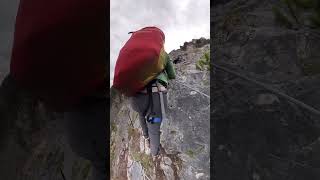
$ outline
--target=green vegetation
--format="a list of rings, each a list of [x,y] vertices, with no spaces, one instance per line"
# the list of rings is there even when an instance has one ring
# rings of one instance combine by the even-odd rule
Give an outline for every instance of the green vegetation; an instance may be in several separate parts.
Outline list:
[[[135,129],[131,127],[128,127],[128,135],[129,137],[133,137],[134,135],[134,133]]]
[[[272,9],[273,12],[278,23],[286,27],[286,28],[290,28],[289,29],[293,27],[293,24],[285,14],[281,12],[280,8],[274,6]]]
[[[309,26],[312,28],[320,28],[320,1],[318,0],[282,0],[282,1],[286,7],[287,8],[282,8],[274,6],[272,10],[275,16],[276,21],[280,24],[288,28],[293,28],[295,24],[295,26]],[[306,11],[311,13],[307,16],[307,18],[310,22],[310,24],[306,24],[306,22],[303,22],[302,16],[301,14],[305,12],[307,12]]]
[[[316,63],[305,63],[303,66],[303,68],[304,74],[314,76],[312,75],[320,74],[320,62]]]
[[[113,122],[111,122],[111,132],[112,132],[110,140],[111,141],[110,144],[110,154],[111,162],[112,164],[115,159],[115,147],[116,149],[115,138],[116,134],[115,134],[117,131],[117,127],[115,123]]]
[[[151,156],[148,155],[143,153],[137,152],[132,152],[132,157],[134,161],[140,162],[140,163],[144,169],[147,173],[148,174],[152,173],[149,171],[152,170],[154,166],[153,161],[151,157]]]
[[[200,153],[201,153],[204,148],[204,146],[201,146],[195,150],[188,149],[186,152],[187,155],[191,158],[193,158]]]
[[[140,135],[138,130],[130,126],[128,128],[128,134],[130,141],[130,145],[129,143],[131,155],[133,160],[140,163],[144,169],[146,173],[150,175],[152,173],[151,170],[152,170],[154,166],[153,161],[151,156],[146,154],[142,152],[140,152],[139,142],[140,138]]]
[[[115,146],[114,137],[111,138],[110,153],[111,162],[112,164],[115,159],[115,149],[116,147]]]
[[[308,9],[315,7],[317,4],[317,2],[313,0],[294,0],[294,2],[297,6],[301,8]]]
[[[320,0],[281,0],[285,7],[278,7],[274,6],[273,11],[275,19],[280,25],[290,29],[296,28],[294,29],[304,28],[306,27],[315,29],[320,30]],[[320,74],[320,62],[308,62],[302,60],[303,67],[303,71],[305,75],[311,75]]]
[[[311,22],[317,27],[320,28],[320,10],[316,11],[310,18]]]
[[[82,172],[82,176],[84,180],[85,179],[89,176],[90,169],[91,171],[91,166],[90,162],[86,162],[84,165]]]
[[[78,159],[80,160],[76,160],[73,164],[72,169],[72,175],[71,179],[86,179],[88,177],[92,166],[90,161],[83,159]]]
[[[198,60],[196,64],[196,68],[199,70],[210,70],[210,51],[207,52]]]
[[[243,17],[241,13],[241,8],[235,8],[231,10],[224,18],[222,26],[223,29],[228,31],[229,30],[233,29],[235,26],[239,25],[243,21]]]
[[[110,153],[111,163],[115,160],[115,155],[114,148]]]
[[[117,132],[117,127],[115,123],[113,122],[111,122],[111,132]]]
[[[187,150],[186,153],[190,158],[194,158],[195,154],[196,153],[191,150]]]

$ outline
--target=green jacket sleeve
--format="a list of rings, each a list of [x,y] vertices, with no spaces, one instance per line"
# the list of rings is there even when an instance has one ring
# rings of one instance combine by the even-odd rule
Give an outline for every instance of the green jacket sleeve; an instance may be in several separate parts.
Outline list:
[[[167,63],[165,69],[165,70],[167,74],[169,79],[175,79],[176,75],[176,74],[173,64],[168,55],[167,56]]]

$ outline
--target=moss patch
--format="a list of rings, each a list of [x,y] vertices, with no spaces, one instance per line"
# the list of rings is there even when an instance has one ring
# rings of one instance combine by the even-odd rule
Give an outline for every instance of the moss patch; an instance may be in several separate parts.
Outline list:
[[[182,164],[183,164],[182,160],[179,158],[178,154],[166,154],[166,156],[168,156],[172,161],[171,169],[172,168],[174,172],[174,175],[175,179],[180,179],[178,173],[179,175],[179,171],[182,169]]]
[[[186,153],[190,158],[194,158],[195,154],[195,152],[194,151],[189,149],[189,150],[186,151]]]
[[[134,136],[134,128],[130,127],[128,127],[128,134],[129,138]]]
[[[85,162],[87,163],[84,163],[82,171],[81,175],[82,174],[83,179],[86,179],[89,175],[89,173],[91,169],[91,164],[89,162]]]
[[[137,153],[140,152],[140,135],[138,129],[132,128],[133,127],[128,127],[128,137],[130,141],[129,145],[130,147],[130,151],[133,152]]]
[[[198,148],[194,150],[195,149],[188,149],[186,152],[187,155],[191,158],[193,158],[197,155],[203,151],[204,147],[205,146],[202,146],[198,147]]]
[[[199,70],[210,70],[210,51],[207,52],[198,60],[196,64],[196,68]]]
[[[116,133],[117,131],[117,127],[115,123],[113,122],[111,122],[111,132],[112,132]]]
[[[115,154],[114,150],[115,152],[115,147],[113,146],[111,146],[110,153],[111,163],[112,165],[115,159]]]
[[[316,0],[282,0],[282,2],[285,7],[286,8],[281,8],[274,6],[273,8],[273,12],[275,16],[275,20],[281,23],[279,24],[283,25],[288,28],[293,28],[294,24],[300,26],[308,26],[305,21],[306,20],[310,22],[311,23],[310,25],[314,28],[320,28],[320,3]],[[310,12],[307,16],[309,17],[305,18],[304,19],[303,15],[306,11]]]
[[[224,30],[229,31],[233,29],[237,26],[240,25],[243,20],[242,17],[243,19],[243,14],[241,14],[241,10],[240,8],[236,8],[232,10],[224,17],[222,28]]]
[[[130,141],[130,145],[129,143],[131,155],[133,160],[140,163],[144,170],[147,175],[151,175],[154,167],[154,164],[151,156],[146,154],[142,152],[140,152],[140,144],[139,146],[140,138],[140,134],[138,130],[130,126],[128,128],[128,134]]]
[[[143,153],[137,152],[132,152],[132,156],[133,160],[140,163],[145,171],[145,172],[147,175],[151,175],[152,171],[154,167],[153,161],[151,157],[152,156],[147,155]]]
[[[73,165],[72,170],[72,178],[70,179],[74,180],[85,179],[88,177],[92,166],[90,162],[86,160],[82,159],[80,160],[76,160]]]
[[[303,64],[303,71],[305,75],[309,75],[311,76],[315,75],[320,74],[320,62],[315,62],[311,63],[307,63]]]
[[[272,9],[273,13],[275,17],[275,21],[278,23],[279,23],[280,26],[283,26],[287,28],[292,28],[293,26],[293,24],[287,15],[282,12],[279,7],[274,6]]]

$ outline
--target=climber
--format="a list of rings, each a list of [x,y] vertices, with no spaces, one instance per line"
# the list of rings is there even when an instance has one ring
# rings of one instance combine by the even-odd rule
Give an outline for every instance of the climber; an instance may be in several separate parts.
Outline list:
[[[159,153],[160,147],[160,129],[162,120],[165,118],[165,109],[167,106],[167,95],[168,79],[175,79],[176,74],[172,63],[167,53],[165,53],[165,58],[164,65],[165,69],[152,81],[141,91],[140,91],[131,97],[131,105],[134,110],[139,114],[139,119],[144,139],[147,146],[151,150],[151,154],[153,157],[155,159]]]
[[[136,31],[130,32],[131,36],[129,39],[121,49],[116,63],[114,76],[113,87],[130,98],[133,110],[138,111],[140,123],[142,130],[142,134],[148,147],[151,149],[151,153],[155,159],[159,153],[160,147],[160,129],[161,123],[165,117],[165,108],[167,104],[167,94],[168,80],[176,78],[175,71],[172,63],[168,55],[164,50],[165,36],[162,30],[157,27],[149,26]]]
[[[48,109],[63,114],[66,125],[67,138],[73,151],[80,156],[91,161],[93,167],[92,178],[96,180],[107,179],[108,164],[107,159],[108,151],[106,122],[108,117],[107,112],[108,105],[107,92],[108,86],[106,52],[107,33],[106,29],[107,15],[106,1],[102,0],[92,1],[82,0],[46,1],[36,0],[22,0],[20,2],[15,27],[14,38],[9,75],[4,80],[0,87],[1,109],[0,119],[5,126],[9,121],[13,122],[15,118],[10,118],[7,112],[13,111],[18,112],[19,92],[30,95],[37,102],[41,102]],[[9,109],[5,111],[1,108]]]

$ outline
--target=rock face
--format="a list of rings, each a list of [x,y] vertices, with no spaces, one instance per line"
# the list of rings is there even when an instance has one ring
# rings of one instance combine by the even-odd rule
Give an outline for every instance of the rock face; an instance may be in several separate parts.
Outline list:
[[[175,64],[175,68],[177,73],[177,78],[169,83],[167,120],[162,123],[161,132],[161,154],[160,158],[154,161],[145,149],[144,141],[140,131],[140,126],[138,120],[138,115],[134,112],[130,106],[127,98],[121,95],[113,89],[111,89],[111,168],[111,175],[112,179],[129,179],[133,180],[150,179],[159,180],[164,179],[209,179],[209,159],[210,123],[209,114],[210,110],[209,87],[209,71],[196,69],[196,63],[210,48],[208,40],[202,38],[191,42],[185,43],[182,49],[172,51],[169,55]]]
[[[19,2],[19,0],[4,0],[0,2],[0,10],[1,14],[0,21],[0,69],[0,83],[4,78],[5,76],[9,71],[10,62],[11,50],[13,42],[14,27],[16,14],[18,8]]]
[[[12,180],[63,180],[62,172],[67,179],[87,180],[90,176],[91,166],[90,162],[81,158],[74,153],[73,153],[64,136],[64,121],[61,115],[53,113],[47,110],[40,104],[36,103],[22,93],[18,95],[19,97],[19,107],[11,113],[9,113],[11,121],[9,122],[10,130],[9,135],[5,136],[1,135],[0,161],[1,179]],[[1,119],[2,126],[5,126],[5,122]],[[6,129],[3,127],[1,133]],[[1,108],[0,113],[4,113],[3,112]],[[18,113],[13,113],[18,110]]]
[[[319,154],[319,117],[307,110],[273,93],[240,78],[220,70],[214,68],[211,80],[212,90],[212,101],[211,114],[214,120],[214,132],[212,150],[214,154],[215,178],[221,180],[230,180],[234,179],[249,180],[253,179],[259,180],[306,179],[319,179]],[[319,42],[319,30],[310,29],[303,26],[288,29],[276,21],[275,14],[273,10],[273,6],[285,7],[282,1],[264,0],[232,0],[232,1],[214,6],[211,10],[211,18],[213,26],[212,53],[214,62],[242,74],[264,83],[320,110],[319,92],[320,84],[319,64],[320,51]]]

